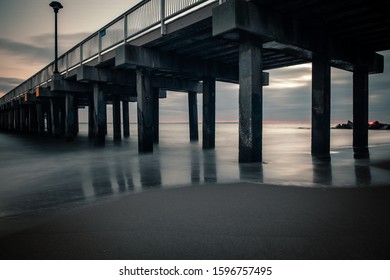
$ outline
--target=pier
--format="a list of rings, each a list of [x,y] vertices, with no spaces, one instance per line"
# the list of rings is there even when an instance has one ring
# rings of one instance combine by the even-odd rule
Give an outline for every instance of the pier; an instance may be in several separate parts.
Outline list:
[[[81,42],[58,58],[58,74],[53,61],[0,99],[0,130],[22,134],[38,134],[73,139],[78,133],[78,109],[88,107],[88,136],[98,145],[105,145],[107,129],[107,104],[113,104],[113,141],[120,142],[123,137],[131,137],[129,127],[129,102],[137,102],[138,148],[139,153],[151,153],[159,140],[159,99],[166,98],[168,90],[188,93],[189,141],[199,141],[198,129],[197,94],[203,94],[202,139],[202,149],[215,149],[215,102],[219,95],[214,84],[219,81],[239,84],[239,149],[238,162],[262,162],[262,130],[263,86],[270,84],[267,70],[312,62],[312,125],[311,152],[314,157],[330,159],[331,67],[353,72],[353,146],[355,158],[369,158],[368,137],[369,74],[384,73],[384,59],[377,52],[390,49],[389,3],[385,1],[378,3],[365,0],[353,1],[291,0],[254,0],[250,1],[236,0],[221,1],[209,0],[147,0],[141,2]]]

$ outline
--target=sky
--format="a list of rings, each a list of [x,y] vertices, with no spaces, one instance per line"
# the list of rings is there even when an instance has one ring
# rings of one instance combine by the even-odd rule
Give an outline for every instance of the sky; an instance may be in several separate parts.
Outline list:
[[[0,97],[53,61],[54,53],[53,44],[54,14],[52,9],[49,5],[50,1],[42,0],[0,0],[0,57]],[[263,117],[266,122],[289,122],[300,123],[309,122],[311,118],[311,63],[269,71],[271,85],[264,87],[263,100]],[[136,4],[140,0],[61,0],[64,9],[60,10],[58,19],[59,47],[60,55],[109,22]],[[369,80],[370,98],[369,119],[390,123],[390,51],[380,52],[385,58],[385,72],[381,74],[371,75]],[[331,109],[332,124],[352,120],[352,73],[332,68]],[[217,82],[216,98],[216,121],[238,121],[238,85]],[[160,101],[160,121],[165,122],[188,121],[187,95],[184,93],[168,92],[168,98]],[[136,104],[132,103],[130,106],[132,122],[136,117]],[[199,116],[202,116],[201,106],[202,98],[200,93],[198,100]],[[81,121],[86,116],[85,112],[81,111]]]

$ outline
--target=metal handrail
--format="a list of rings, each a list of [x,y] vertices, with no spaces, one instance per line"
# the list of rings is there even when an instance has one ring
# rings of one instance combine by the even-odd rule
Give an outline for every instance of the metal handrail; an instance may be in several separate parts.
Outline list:
[[[161,33],[165,35],[165,22],[168,20],[183,14],[189,10],[207,2],[211,3],[218,2],[218,0],[143,0],[112,21],[101,28],[76,45],[58,58],[59,69],[61,74],[66,73],[93,59],[97,58],[100,60],[102,55],[109,50],[124,44],[140,34],[159,27],[161,28]],[[53,61],[28,79],[0,98],[0,106],[22,95],[28,91],[51,81],[54,68],[54,61]],[[118,36],[118,30],[122,35]]]

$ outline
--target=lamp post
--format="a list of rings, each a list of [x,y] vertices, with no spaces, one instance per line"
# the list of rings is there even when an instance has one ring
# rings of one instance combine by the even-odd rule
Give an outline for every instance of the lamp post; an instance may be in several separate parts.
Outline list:
[[[57,29],[57,15],[59,10],[63,8],[63,7],[61,3],[56,1],[52,1],[49,5],[53,8],[55,15],[55,66],[54,73],[59,73],[58,68],[58,46]]]

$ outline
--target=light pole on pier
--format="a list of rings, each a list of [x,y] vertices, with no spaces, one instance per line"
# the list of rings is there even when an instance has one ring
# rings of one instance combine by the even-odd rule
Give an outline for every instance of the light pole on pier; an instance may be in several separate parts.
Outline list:
[[[49,5],[53,8],[55,15],[55,66],[54,73],[59,73],[58,68],[58,44],[57,27],[57,15],[59,10],[63,8],[62,4],[61,3],[56,1],[52,1]]]

